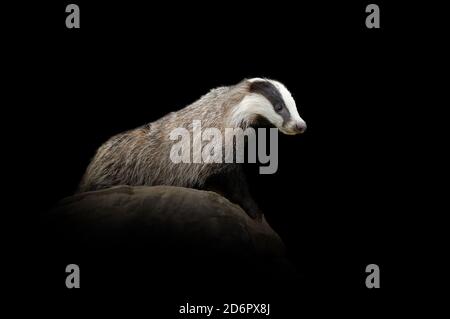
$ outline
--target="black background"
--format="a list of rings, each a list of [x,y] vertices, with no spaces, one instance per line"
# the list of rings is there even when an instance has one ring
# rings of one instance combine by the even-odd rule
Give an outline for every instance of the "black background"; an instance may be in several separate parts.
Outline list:
[[[360,316],[386,314],[391,306],[400,304],[399,297],[411,291],[409,278],[404,271],[415,261],[411,251],[418,248],[411,225],[417,221],[415,211],[421,211],[420,194],[416,193],[418,179],[417,166],[419,135],[409,135],[423,125],[418,119],[420,98],[415,77],[422,67],[418,64],[420,27],[406,23],[412,13],[404,6],[378,1],[381,11],[381,29],[366,29],[366,2],[296,4],[285,1],[211,2],[204,4],[190,2],[157,4],[124,2],[76,1],[81,10],[81,29],[65,29],[65,1],[60,3],[35,5],[22,9],[23,17],[12,25],[26,29],[26,37],[15,37],[13,45],[23,48],[10,64],[17,69],[10,81],[28,89],[14,92],[13,112],[21,124],[9,133],[21,140],[10,147],[25,154],[12,160],[23,168],[15,179],[17,186],[28,180],[33,191],[24,200],[21,192],[11,199],[22,203],[24,222],[15,237],[22,249],[15,251],[14,260],[25,267],[39,260],[36,282],[30,295],[34,309],[52,314],[88,314],[119,313],[132,316],[143,309],[150,318],[175,315],[178,306],[188,301],[200,304],[236,302],[266,302],[273,304],[275,315],[300,315],[308,310],[321,314],[343,314]],[[39,239],[47,230],[39,226],[47,211],[60,199],[73,193],[94,151],[112,135],[149,122],[189,104],[214,87],[234,84],[249,77],[266,77],[280,80],[291,91],[308,126],[306,134],[294,137],[280,135],[278,172],[273,175],[250,174],[251,191],[261,206],[269,222],[286,243],[289,256],[301,276],[301,283],[292,291],[267,287],[257,297],[245,296],[245,281],[228,290],[214,285],[214,278],[199,278],[199,281],[211,281],[209,288],[171,286],[157,292],[147,283],[122,290],[119,285],[107,291],[95,283],[95,274],[82,265],[82,289],[69,291],[65,287],[65,265],[78,262],[64,256],[41,254],[45,249]],[[365,266],[371,263],[379,264],[381,271],[381,290],[365,288]],[[60,313],[56,304],[66,307]]]

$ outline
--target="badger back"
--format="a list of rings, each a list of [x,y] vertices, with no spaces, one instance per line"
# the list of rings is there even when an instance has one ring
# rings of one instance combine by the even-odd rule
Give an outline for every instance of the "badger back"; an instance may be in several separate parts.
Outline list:
[[[225,127],[229,126],[230,114],[234,106],[242,100],[247,91],[247,84],[241,83],[235,86],[218,88],[211,91],[192,104],[176,112],[170,113],[156,121],[135,129],[114,136],[100,147],[89,165],[79,187],[79,191],[86,191],[106,188],[117,185],[172,185],[188,187],[201,186],[210,175],[218,173],[221,169],[225,169],[224,165],[197,163],[173,163],[170,158],[172,147],[176,141],[170,139],[170,133],[179,128],[184,128],[193,136],[193,121],[200,121],[203,127],[218,128],[223,134]],[[189,145],[185,145],[192,155],[193,141],[189,141]]]

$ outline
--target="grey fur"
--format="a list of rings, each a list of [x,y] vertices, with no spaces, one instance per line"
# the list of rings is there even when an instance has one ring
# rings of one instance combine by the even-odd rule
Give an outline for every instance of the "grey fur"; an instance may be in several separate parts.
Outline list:
[[[221,129],[223,134],[225,127],[229,127],[230,112],[249,92],[250,81],[244,80],[235,86],[215,88],[192,104],[176,112],[170,113],[156,121],[140,127],[114,136],[100,147],[88,167],[79,187],[80,192],[102,189],[117,185],[168,185],[204,189],[212,189],[217,190],[231,200],[239,204],[254,218],[261,215],[256,204],[251,198],[239,164],[223,164],[173,163],[169,157],[170,151],[175,141],[169,140],[169,134],[174,128],[183,127],[189,130],[192,137],[192,126],[193,120],[201,120],[202,128],[215,127]],[[220,176],[220,186],[209,184],[208,179],[213,176]],[[238,124],[244,129],[252,122]]]

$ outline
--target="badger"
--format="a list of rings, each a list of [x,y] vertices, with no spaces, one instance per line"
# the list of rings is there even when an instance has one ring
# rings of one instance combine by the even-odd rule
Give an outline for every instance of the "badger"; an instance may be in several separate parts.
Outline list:
[[[241,163],[175,163],[168,158],[174,141],[169,138],[170,131],[182,127],[192,132],[194,120],[200,120],[204,126],[218,128],[222,131],[226,128],[255,128],[269,124],[286,135],[302,134],[306,129],[306,124],[299,114],[294,99],[286,87],[278,81],[264,78],[243,79],[236,85],[215,88],[195,102],[176,112],[170,113],[155,121],[112,137],[99,148],[88,166],[79,186],[78,192],[93,191],[119,185],[139,186],[168,185],[215,191],[241,207],[253,219],[262,217],[262,212],[250,194]]]

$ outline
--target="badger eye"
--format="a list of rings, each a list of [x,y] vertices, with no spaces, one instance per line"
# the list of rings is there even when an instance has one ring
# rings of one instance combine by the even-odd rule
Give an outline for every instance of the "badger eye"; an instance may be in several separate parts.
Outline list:
[[[275,106],[275,110],[278,112],[282,110],[282,108],[283,108],[281,104],[276,104]]]

